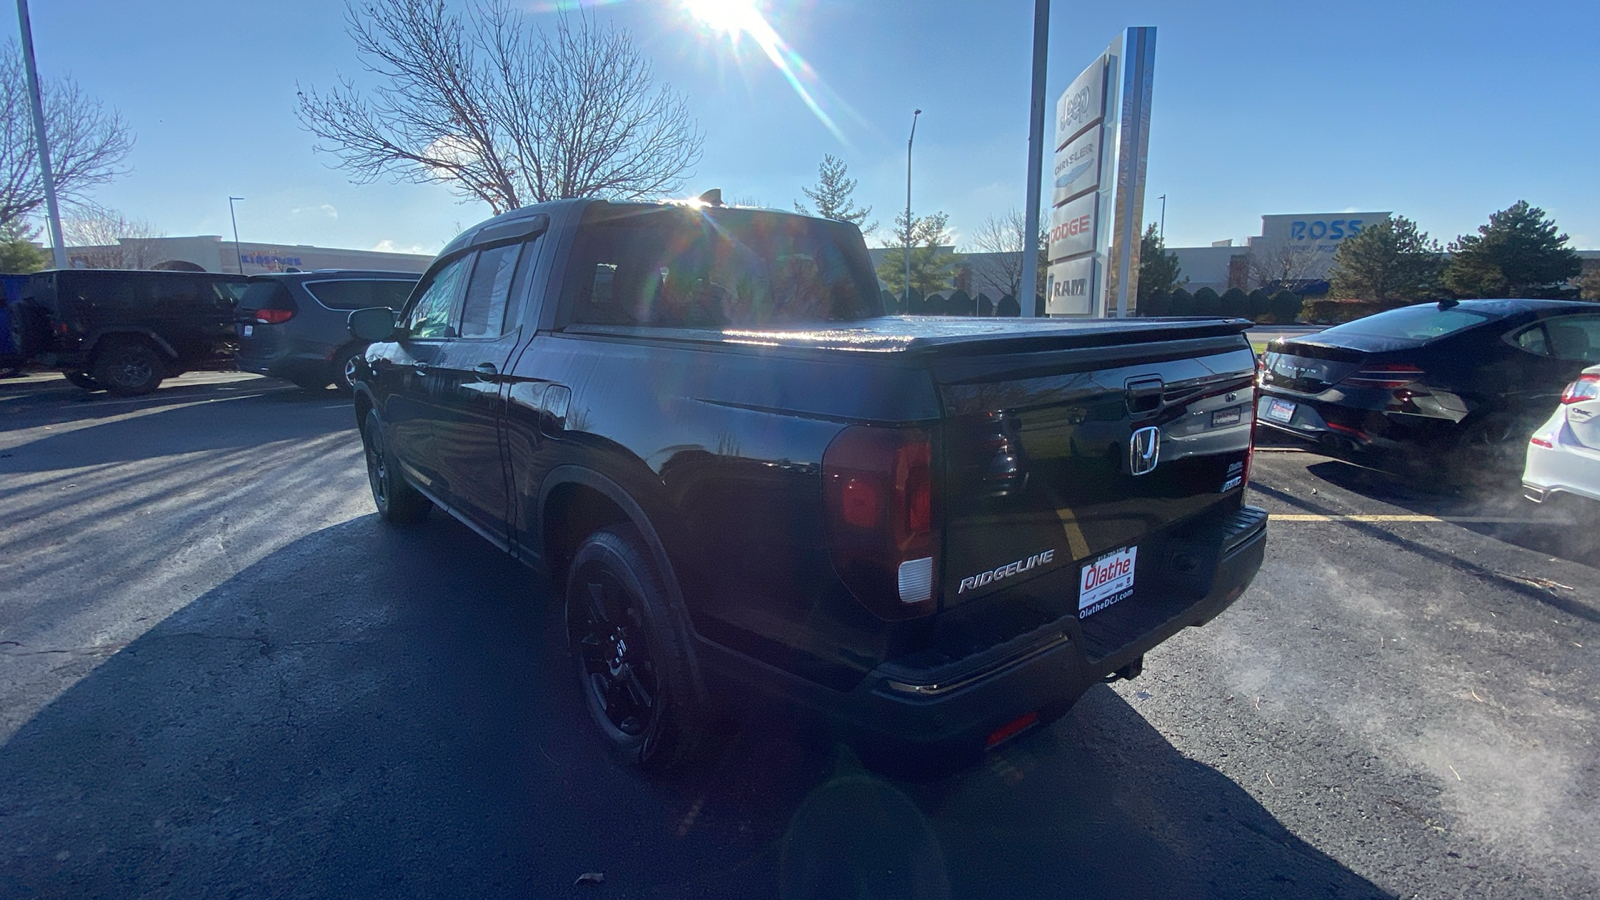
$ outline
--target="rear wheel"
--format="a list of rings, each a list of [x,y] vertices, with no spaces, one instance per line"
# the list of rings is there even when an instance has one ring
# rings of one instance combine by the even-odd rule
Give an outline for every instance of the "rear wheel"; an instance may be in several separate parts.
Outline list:
[[[370,488],[379,514],[385,521],[398,525],[418,524],[425,519],[432,503],[401,477],[386,447],[381,421],[375,411],[368,412],[362,434]]]
[[[566,622],[580,687],[591,717],[613,750],[628,763],[648,771],[664,771],[691,762],[705,742],[705,715],[695,698],[689,669],[688,642],[671,618],[664,589],[647,554],[642,536],[629,524],[599,530],[581,542],[569,570],[566,592]]]
[[[68,382],[87,391],[95,391],[104,390],[104,387],[87,372],[80,371],[76,372],[70,371],[62,373]]]
[[[146,341],[138,339],[121,339],[99,351],[91,369],[92,378],[111,393],[120,396],[139,396],[154,392],[165,376],[165,363],[160,353]]]

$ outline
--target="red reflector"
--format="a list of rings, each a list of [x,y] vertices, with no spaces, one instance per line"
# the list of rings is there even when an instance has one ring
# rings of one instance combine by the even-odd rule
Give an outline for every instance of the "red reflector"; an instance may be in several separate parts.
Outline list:
[[[861,528],[872,528],[880,523],[882,499],[876,483],[859,478],[849,478],[841,493],[841,510],[844,520],[850,525]]]
[[[1535,436],[1530,439],[1530,444],[1545,448],[1553,448],[1553,442],[1546,439]]]
[[[263,308],[256,310],[254,315],[257,322],[265,324],[281,324],[292,318],[294,314],[294,310]]]
[[[991,748],[1013,737],[1037,723],[1039,718],[1037,711],[1031,711],[1007,724],[995,730],[986,740],[986,748]]]

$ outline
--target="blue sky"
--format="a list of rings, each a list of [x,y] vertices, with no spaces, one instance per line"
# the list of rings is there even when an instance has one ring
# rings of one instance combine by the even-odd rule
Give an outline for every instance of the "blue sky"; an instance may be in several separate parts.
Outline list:
[[[1190,246],[1257,233],[1262,213],[1392,209],[1444,240],[1474,228],[1491,212],[1524,198],[1550,212],[1579,248],[1600,248],[1600,115],[1600,57],[1590,45],[1600,23],[1600,4],[1439,2],[1135,2],[1084,4],[1055,0],[1051,31],[1050,101],[1123,27],[1158,26],[1146,221],[1166,193],[1168,245]],[[843,156],[860,182],[856,195],[886,227],[904,202],[906,133],[914,106],[923,109],[915,146],[913,204],[917,212],[944,209],[958,234],[971,235],[987,215],[1023,205],[1032,0],[774,0],[762,6],[776,31],[815,68],[844,141],[824,127],[748,40],[738,51],[685,15],[677,0],[623,0],[596,12],[628,28],[655,63],[657,77],[684,92],[707,137],[690,193],[717,186],[728,196],[788,207],[812,181],[824,152]],[[458,202],[443,186],[352,184],[313,149],[294,117],[296,83],[331,86],[338,72],[362,78],[336,1],[286,0],[265,4],[176,0],[153,4],[82,0],[33,0],[31,16],[42,75],[66,74],[123,114],[138,136],[131,175],[99,191],[98,200],[169,234],[230,234],[227,196],[238,195],[239,228],[244,240],[433,252],[488,209]],[[15,13],[7,4],[0,25],[15,34]]]

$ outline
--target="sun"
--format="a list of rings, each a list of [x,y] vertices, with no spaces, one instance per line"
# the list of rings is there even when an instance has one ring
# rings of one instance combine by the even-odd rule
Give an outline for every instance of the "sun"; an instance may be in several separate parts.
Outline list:
[[[708,28],[735,37],[750,29],[751,23],[764,21],[752,0],[681,0],[683,7],[695,18]]]

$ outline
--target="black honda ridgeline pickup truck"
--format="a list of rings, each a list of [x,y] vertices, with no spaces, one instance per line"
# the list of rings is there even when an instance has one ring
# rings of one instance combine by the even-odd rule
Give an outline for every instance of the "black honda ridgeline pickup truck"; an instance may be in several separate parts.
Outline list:
[[[1251,460],[1254,358],[1237,319],[1059,320],[886,317],[861,233],[847,224],[773,211],[694,204],[638,204],[573,199],[513,211],[463,233],[433,263],[400,313],[375,307],[350,314],[353,335],[372,344],[354,392],[374,501],[385,520],[414,524],[437,505],[518,559],[548,571],[565,602],[565,622],[582,691],[599,730],[633,764],[657,770],[687,759],[732,711],[778,703],[841,729],[869,761],[904,769],[953,764],[1062,713],[1095,682],[1140,674],[1144,653],[1181,629],[1214,618],[1246,589],[1264,558],[1266,512],[1243,503]]]

